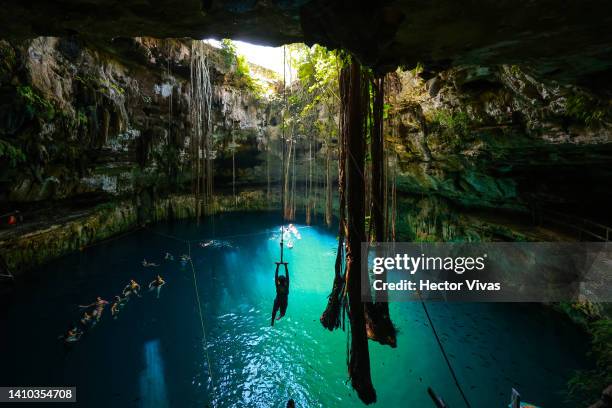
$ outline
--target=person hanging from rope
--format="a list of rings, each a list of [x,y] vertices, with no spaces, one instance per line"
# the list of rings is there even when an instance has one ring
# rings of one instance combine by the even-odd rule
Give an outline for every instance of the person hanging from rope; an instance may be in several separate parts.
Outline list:
[[[288,304],[289,284],[289,278],[288,263],[284,262],[276,262],[275,279],[276,293],[276,297],[274,301],[271,322],[271,326],[275,326],[274,325],[275,320],[279,320],[285,315]],[[280,265],[284,265],[285,275],[279,275],[279,271]],[[280,314],[277,318],[276,315],[280,310]]]

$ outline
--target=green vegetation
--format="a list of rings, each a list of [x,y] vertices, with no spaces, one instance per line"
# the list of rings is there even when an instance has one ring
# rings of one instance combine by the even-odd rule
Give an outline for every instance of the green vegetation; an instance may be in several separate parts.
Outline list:
[[[582,123],[589,128],[595,128],[601,125],[606,115],[605,108],[592,98],[585,95],[573,95],[568,97],[566,103],[566,112],[567,116]]]
[[[17,164],[26,160],[26,158],[24,154],[20,148],[15,146],[9,142],[4,140],[0,139],[0,158],[3,161],[8,162],[10,167],[16,167]]]
[[[39,116],[47,120],[53,119],[55,115],[55,109],[52,103],[47,100],[31,87],[28,85],[17,87],[17,92],[20,98],[26,105],[26,111],[32,116]]]
[[[232,40],[228,39],[223,39],[221,42],[221,54],[226,67],[231,71],[234,80],[238,86],[243,86],[250,90],[257,96],[261,96],[265,93],[264,86],[252,76],[248,62],[244,56],[238,54],[236,47]]]
[[[612,383],[612,320],[606,318],[602,318],[588,324],[588,330],[592,336],[591,348],[589,355],[595,363],[595,368],[588,370],[581,370],[576,373],[569,383],[570,398],[575,401],[579,401],[584,405],[585,400],[591,402],[597,398],[605,387]]]
[[[222,39],[221,44],[221,53],[227,68],[231,68],[235,61],[237,54],[237,50],[235,45],[232,40],[228,39]]]
[[[289,47],[289,54],[292,65],[296,68],[300,85],[300,89],[289,97],[289,104],[298,106],[298,116],[302,123],[308,126],[316,125],[320,133],[325,135],[326,139],[337,136],[337,128],[335,117],[338,111],[340,101],[338,91],[339,70],[342,65],[341,57],[335,52],[329,51],[324,47],[316,45],[310,48],[303,44],[294,44]],[[315,120],[320,112],[322,106],[327,115],[326,120],[322,121]]]
[[[445,144],[454,150],[460,148],[462,145],[462,141],[466,139],[470,133],[470,119],[467,113],[461,111],[439,110],[434,112],[429,123],[430,131],[439,133],[441,138]]]
[[[434,113],[432,120],[432,125],[441,128],[459,136],[467,136],[469,133],[469,128],[470,120],[468,115],[464,112],[453,112],[449,110],[439,110]]]

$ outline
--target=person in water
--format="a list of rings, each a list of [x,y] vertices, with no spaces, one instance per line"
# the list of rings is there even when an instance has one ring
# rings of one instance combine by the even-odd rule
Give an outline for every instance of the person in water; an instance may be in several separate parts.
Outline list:
[[[95,320],[97,323],[101,318],[106,305],[110,303],[99,296],[95,299],[97,300],[91,304],[87,305],[80,305],[79,307],[83,308],[87,308],[94,307],[94,309],[92,313],[92,316]]]
[[[174,259],[174,256],[168,252],[166,252],[164,258],[164,260],[171,261],[175,260]]]
[[[83,334],[83,332],[79,330],[76,326],[71,326],[68,330],[65,335],[58,337],[61,339],[66,343],[73,343],[79,341],[81,337]]]
[[[276,265],[275,276],[276,296],[273,307],[271,322],[271,326],[275,326],[274,325],[275,320],[279,320],[285,315],[288,303],[289,285],[289,273],[287,263],[283,262],[277,262]],[[285,271],[285,275],[279,275],[279,268],[281,264],[284,266]],[[276,314],[280,311],[279,317],[277,319]]]
[[[158,264],[151,262],[149,262],[145,259],[143,259],[142,263],[143,267],[155,267],[159,266]]]
[[[157,275],[155,279],[151,282],[150,282],[148,286],[149,290],[153,290],[155,289],[157,293],[157,298],[159,298],[159,296],[161,288],[165,283],[165,282],[161,276]]]
[[[289,399],[286,405],[286,408],[294,408],[296,407],[295,402],[293,399]]]
[[[80,321],[82,327],[85,328],[89,327],[93,320],[93,316],[86,311],[85,311]]]
[[[139,293],[141,288],[139,284],[133,279],[131,279],[129,283],[125,286],[122,292],[123,297],[127,299],[132,295],[136,295],[136,296],[140,297]]]
[[[116,319],[119,313],[123,307],[125,303],[126,299],[121,297],[121,296],[116,295],[115,298],[114,302],[111,306],[111,313],[114,319]]]

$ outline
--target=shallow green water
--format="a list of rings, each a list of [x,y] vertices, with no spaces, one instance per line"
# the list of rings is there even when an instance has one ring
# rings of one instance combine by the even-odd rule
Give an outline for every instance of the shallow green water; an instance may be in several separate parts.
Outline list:
[[[19,286],[2,315],[2,349],[11,351],[0,356],[0,385],[77,385],[78,405],[90,407],[126,406],[157,407],[182,407],[214,405],[220,407],[282,407],[288,398],[295,399],[299,407],[363,407],[346,383],[346,333],[324,331],[318,320],[330,289],[335,255],[335,230],[300,226],[301,239],[286,254],[291,273],[291,290],[287,316],[271,329],[269,322],[274,293],[274,262],[278,257],[278,214],[234,214],[222,215],[198,228],[193,222],[162,224],[54,261],[36,273],[36,278]],[[573,369],[583,367],[584,339],[557,315],[535,305],[435,303],[427,306],[472,407],[506,407],[512,386],[520,390],[525,399],[544,407],[563,407],[563,390]],[[391,304],[392,317],[399,329],[397,350],[371,343],[372,373],[379,400],[376,406],[431,407],[426,391],[430,385],[453,407],[464,406],[419,303]],[[157,299],[155,292],[145,292],[143,297],[131,300],[115,321],[107,309],[100,323],[68,350],[56,339],[71,321],[79,320],[78,304],[91,303],[97,294],[109,300],[133,277],[144,287],[159,272],[167,282]],[[207,339],[204,345],[191,267],[177,259],[188,250],[187,245],[159,233],[196,241],[191,247]],[[230,246],[201,248],[196,243],[215,237],[227,241]],[[142,258],[161,264],[156,268],[143,268]],[[174,254],[176,261],[163,261],[165,251]]]

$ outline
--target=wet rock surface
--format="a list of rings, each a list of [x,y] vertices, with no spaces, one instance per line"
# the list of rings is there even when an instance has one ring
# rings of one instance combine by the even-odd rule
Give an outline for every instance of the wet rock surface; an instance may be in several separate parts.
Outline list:
[[[533,72],[518,66],[461,66],[441,72],[433,78],[425,80],[421,71],[398,71],[390,76],[390,140],[399,159],[398,190],[412,194],[434,194],[469,207],[501,208],[528,213],[538,213],[544,210],[556,210],[595,218],[604,223],[610,223],[607,211],[612,200],[607,184],[612,148],[612,132],[609,100],[580,87],[565,85],[537,78]],[[584,197],[597,197],[591,201]]]

